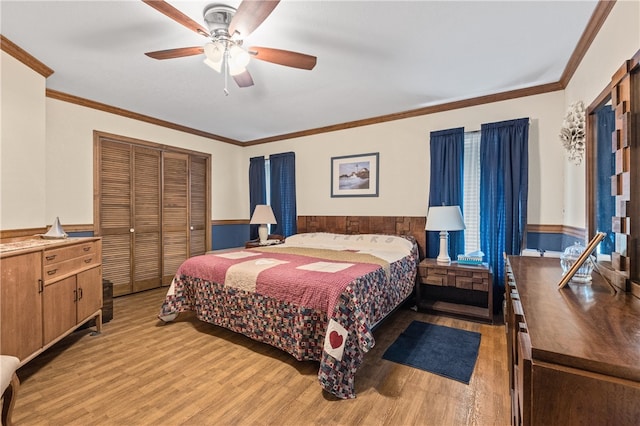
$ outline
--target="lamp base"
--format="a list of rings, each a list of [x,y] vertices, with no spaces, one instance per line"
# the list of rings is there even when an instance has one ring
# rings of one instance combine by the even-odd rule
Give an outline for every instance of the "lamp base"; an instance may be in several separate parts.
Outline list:
[[[260,224],[258,230],[259,239],[259,243],[262,245],[266,245],[266,243],[268,239],[268,232],[267,225],[265,224]]]
[[[436,264],[448,265],[451,263],[451,259],[448,253],[448,231],[441,231],[439,235],[440,235],[440,249],[438,257],[436,259]]]

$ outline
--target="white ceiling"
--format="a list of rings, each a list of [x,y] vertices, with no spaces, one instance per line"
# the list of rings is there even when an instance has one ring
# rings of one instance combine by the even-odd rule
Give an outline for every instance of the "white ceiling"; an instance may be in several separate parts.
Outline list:
[[[144,52],[205,44],[205,39],[140,1],[1,1],[1,34],[55,71],[47,80],[47,88],[202,131],[243,142],[422,108],[439,104],[559,81],[561,76],[598,2],[594,1],[477,1],[282,1],[258,29],[245,39],[245,46],[255,45],[296,51],[317,56],[317,66],[311,71],[289,68],[253,59],[248,68],[256,85],[240,89],[229,79],[229,97],[223,93],[224,77],[203,64],[203,55],[159,61],[145,56]],[[168,1],[203,26],[202,11],[211,1]],[[236,8],[240,0],[218,0]]]

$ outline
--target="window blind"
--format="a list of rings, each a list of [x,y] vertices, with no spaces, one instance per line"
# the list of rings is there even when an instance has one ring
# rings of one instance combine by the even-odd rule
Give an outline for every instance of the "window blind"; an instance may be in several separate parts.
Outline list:
[[[465,253],[473,252],[481,249],[480,244],[480,143],[481,135],[480,131],[464,132],[464,159],[463,182],[463,207],[465,228]]]

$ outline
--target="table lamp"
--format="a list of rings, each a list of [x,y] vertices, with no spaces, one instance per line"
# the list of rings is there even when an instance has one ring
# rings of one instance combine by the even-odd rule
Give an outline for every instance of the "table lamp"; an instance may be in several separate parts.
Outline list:
[[[259,241],[261,245],[265,245],[268,238],[268,233],[267,224],[276,224],[277,222],[273,212],[270,205],[256,205],[255,209],[250,221],[250,224],[259,224],[258,233],[259,237]]]
[[[450,264],[451,260],[448,253],[449,239],[448,231],[456,231],[465,229],[463,218],[459,206],[431,206],[428,211],[425,229],[429,231],[440,231],[440,245],[439,254],[436,260],[437,264]]]

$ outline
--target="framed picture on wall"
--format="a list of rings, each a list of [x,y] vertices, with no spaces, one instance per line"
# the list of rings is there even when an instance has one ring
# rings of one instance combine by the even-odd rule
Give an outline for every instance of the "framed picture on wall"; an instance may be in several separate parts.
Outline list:
[[[336,157],[331,157],[331,197],[378,197],[379,183],[379,153],[364,154]]]

